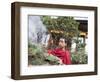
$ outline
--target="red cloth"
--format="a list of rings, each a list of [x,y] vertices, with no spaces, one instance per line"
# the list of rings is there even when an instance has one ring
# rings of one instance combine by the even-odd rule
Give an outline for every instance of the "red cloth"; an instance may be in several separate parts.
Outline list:
[[[71,64],[71,60],[69,51],[67,50],[65,51],[59,48],[52,50],[47,51],[49,52],[47,53],[52,54],[56,56],[61,59],[63,63],[69,65],[67,64]]]

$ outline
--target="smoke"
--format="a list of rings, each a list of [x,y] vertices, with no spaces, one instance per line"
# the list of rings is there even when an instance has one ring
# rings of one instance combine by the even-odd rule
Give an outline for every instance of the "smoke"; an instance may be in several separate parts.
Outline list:
[[[31,44],[40,43],[45,43],[44,40],[47,42],[46,37],[47,39],[49,38],[45,36],[48,36],[46,27],[44,26],[41,20],[40,16],[32,16],[32,15],[28,17],[29,23],[28,21],[29,28],[28,26],[29,31],[28,29],[28,34],[29,42],[33,43]]]

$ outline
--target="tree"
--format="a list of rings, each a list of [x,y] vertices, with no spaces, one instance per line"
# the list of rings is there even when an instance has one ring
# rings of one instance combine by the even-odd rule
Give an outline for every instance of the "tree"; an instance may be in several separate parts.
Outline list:
[[[46,27],[51,34],[56,40],[57,41],[60,36],[66,37],[69,42],[69,46],[71,46],[71,42],[73,37],[77,37],[77,41],[78,40],[79,32],[78,28],[79,24],[80,23],[75,20],[74,21],[74,17],[66,17],[60,16],[56,17],[50,16],[42,16],[41,18],[43,22],[43,23]],[[50,32],[54,31],[54,33],[52,33]]]

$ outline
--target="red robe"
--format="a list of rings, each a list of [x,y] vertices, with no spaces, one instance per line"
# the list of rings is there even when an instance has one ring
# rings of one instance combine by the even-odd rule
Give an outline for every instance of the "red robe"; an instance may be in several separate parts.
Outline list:
[[[67,64],[71,64],[71,60],[69,51],[68,50],[64,51],[62,49],[58,48],[53,50],[48,51],[49,54],[52,54],[56,56],[61,59],[63,63],[69,65]]]

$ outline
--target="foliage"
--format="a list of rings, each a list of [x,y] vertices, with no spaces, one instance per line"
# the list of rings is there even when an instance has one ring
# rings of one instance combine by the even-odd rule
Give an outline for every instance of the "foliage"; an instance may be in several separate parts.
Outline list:
[[[33,45],[29,43],[28,52],[28,56],[29,60],[28,58],[29,65],[61,65],[62,63],[58,57],[51,55],[50,55],[46,52],[44,47],[38,44],[33,44]]]
[[[71,46],[71,42],[73,37],[78,37],[79,33],[78,26],[79,26],[79,22],[76,21],[76,19],[75,21],[73,17],[66,17],[60,16],[56,17],[50,16],[42,16],[41,18],[43,22],[44,26],[45,25],[49,32],[53,30],[54,31],[58,31],[58,34],[57,32],[53,33],[50,34],[54,37],[54,38],[56,41],[57,43],[60,36],[61,38],[62,36],[67,38],[69,42],[70,47]]]
[[[88,58],[87,53],[85,51],[85,44],[83,43],[78,43],[77,51],[72,52],[71,55],[72,63],[75,64],[87,64]]]

